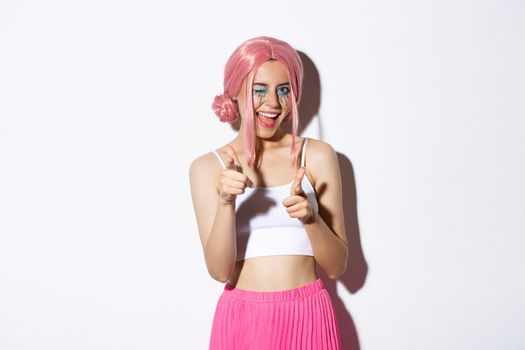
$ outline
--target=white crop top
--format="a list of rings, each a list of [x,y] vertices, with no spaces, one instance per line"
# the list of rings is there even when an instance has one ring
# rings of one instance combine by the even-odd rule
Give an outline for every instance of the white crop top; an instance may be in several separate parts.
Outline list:
[[[236,202],[236,209],[237,261],[254,257],[277,255],[300,255],[313,256],[312,247],[302,222],[296,218],[290,218],[282,202],[286,198],[290,196],[290,192],[293,181],[289,183],[273,187],[246,187],[243,194],[237,195]],[[315,190],[305,173],[302,179],[302,188],[314,210],[318,213],[318,204]],[[305,166],[305,152],[308,138],[305,138],[302,149],[301,166]],[[213,152],[225,169],[225,164],[218,153],[214,149]]]

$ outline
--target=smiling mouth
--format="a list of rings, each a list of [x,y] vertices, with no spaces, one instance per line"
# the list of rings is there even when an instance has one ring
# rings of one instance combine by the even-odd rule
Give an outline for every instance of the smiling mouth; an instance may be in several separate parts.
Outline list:
[[[256,112],[257,115],[257,119],[260,125],[267,128],[272,128],[275,124],[277,119],[280,114],[281,113],[274,113]]]

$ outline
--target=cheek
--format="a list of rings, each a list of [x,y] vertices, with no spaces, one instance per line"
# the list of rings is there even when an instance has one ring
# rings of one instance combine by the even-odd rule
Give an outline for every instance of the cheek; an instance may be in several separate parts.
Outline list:
[[[284,96],[279,96],[279,101],[280,103],[283,107],[291,105],[290,104],[290,102],[289,95],[282,95]]]
[[[254,100],[253,104],[254,110],[258,109],[264,104],[256,100]]]
[[[280,106],[283,108],[287,108],[289,105],[288,101],[283,101],[281,100],[280,102]]]

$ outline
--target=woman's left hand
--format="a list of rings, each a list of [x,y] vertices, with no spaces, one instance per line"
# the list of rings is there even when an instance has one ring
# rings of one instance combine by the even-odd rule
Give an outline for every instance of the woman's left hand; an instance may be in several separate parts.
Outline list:
[[[290,217],[299,219],[302,223],[309,223],[316,219],[315,218],[313,209],[310,204],[307,197],[302,188],[301,184],[303,176],[305,176],[305,167],[300,167],[296,173],[296,176],[291,188],[290,192],[290,196],[288,197],[282,202],[285,207]]]

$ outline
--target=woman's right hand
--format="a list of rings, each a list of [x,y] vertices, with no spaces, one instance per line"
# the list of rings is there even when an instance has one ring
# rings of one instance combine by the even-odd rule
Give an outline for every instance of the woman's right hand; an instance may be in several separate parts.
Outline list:
[[[247,176],[243,174],[241,164],[234,149],[229,145],[227,145],[225,150],[228,156],[226,163],[226,167],[222,172],[219,184],[219,192],[221,200],[228,204],[234,204],[236,199],[237,195],[244,193],[246,187],[252,187],[253,189],[254,184]]]

